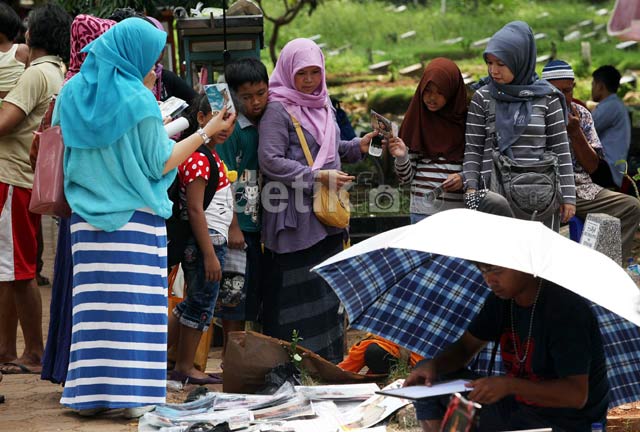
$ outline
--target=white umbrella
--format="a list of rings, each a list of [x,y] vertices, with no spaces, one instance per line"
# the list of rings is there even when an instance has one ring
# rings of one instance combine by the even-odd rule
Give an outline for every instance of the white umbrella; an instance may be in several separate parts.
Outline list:
[[[465,259],[510,268],[542,277],[576,293],[635,324],[640,327],[640,291],[633,281],[620,266],[603,254],[572,241],[549,229],[539,222],[531,222],[464,209],[454,209],[433,215],[416,224],[399,228],[383,233],[359,243],[316,266],[314,270],[378,249],[391,248],[409,249]]]

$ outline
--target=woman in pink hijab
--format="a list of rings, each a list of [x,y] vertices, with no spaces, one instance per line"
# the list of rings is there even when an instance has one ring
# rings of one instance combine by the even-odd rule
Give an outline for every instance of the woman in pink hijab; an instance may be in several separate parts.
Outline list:
[[[320,48],[310,39],[295,39],[286,44],[282,50],[269,83],[269,103],[260,122],[258,156],[265,183],[262,196],[263,211],[262,236],[271,274],[265,284],[263,321],[265,334],[289,341],[294,329],[299,332],[303,346],[336,363],[343,359],[343,315],[339,311],[339,300],[328,285],[317,275],[310,272],[310,268],[343,249],[343,241],[346,237],[346,230],[325,225],[318,220],[313,212],[312,203],[314,181],[328,186],[342,188],[355,179],[341,170],[341,159],[351,163],[359,161],[368,150],[373,133],[348,141],[341,141],[338,127],[326,86],[324,57]],[[299,121],[313,160],[312,167],[307,162],[292,117]]]

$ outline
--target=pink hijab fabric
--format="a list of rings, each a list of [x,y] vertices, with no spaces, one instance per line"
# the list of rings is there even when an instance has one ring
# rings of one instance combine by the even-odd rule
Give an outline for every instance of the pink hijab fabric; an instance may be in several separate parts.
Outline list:
[[[80,68],[88,53],[82,51],[83,48],[117,23],[114,21],[100,18],[89,15],[80,14],[76,16],[71,25],[70,36],[70,57],[69,68],[65,76],[65,83],[76,74],[79,72]]]
[[[336,127],[326,84],[324,55],[317,44],[310,39],[298,38],[287,43],[282,50],[276,64],[269,82],[269,102],[276,101],[282,103],[288,113],[294,116],[307,131],[314,137],[320,148],[312,166],[312,170],[320,170],[325,164],[335,160],[337,147],[336,138]],[[295,74],[300,70],[310,66],[320,67],[322,74],[321,85],[311,94],[307,94],[297,91],[294,84]]]

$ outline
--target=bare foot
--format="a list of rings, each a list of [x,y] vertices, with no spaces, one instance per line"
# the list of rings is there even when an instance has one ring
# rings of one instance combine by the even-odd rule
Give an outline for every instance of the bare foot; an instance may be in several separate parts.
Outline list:
[[[12,356],[10,355],[0,355],[0,363],[4,363],[17,361],[17,355]]]
[[[17,362],[24,364],[28,366],[34,366],[41,367],[42,363],[42,355],[37,356],[24,353],[21,357],[17,359]]]

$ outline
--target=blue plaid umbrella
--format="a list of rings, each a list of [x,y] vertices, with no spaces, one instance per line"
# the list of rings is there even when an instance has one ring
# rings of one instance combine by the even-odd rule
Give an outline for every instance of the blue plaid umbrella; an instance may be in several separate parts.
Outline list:
[[[333,288],[345,307],[352,327],[379,335],[425,357],[434,357],[442,347],[460,337],[474,316],[479,312],[489,291],[479,271],[465,260],[404,249],[389,248],[385,250],[377,250],[316,270]]]
[[[411,232],[413,239],[420,238],[420,229],[415,225],[386,232],[353,247],[313,269],[330,284],[346,308],[352,327],[379,335],[427,358],[433,358],[443,348],[458,339],[481,308],[489,290],[477,268],[466,260],[423,251],[429,249],[427,237],[421,250],[384,246]],[[608,376],[611,388],[611,407],[640,399],[640,327],[593,302],[592,307],[599,321],[607,362]],[[478,357],[473,369],[486,374],[491,349],[489,345]],[[463,247],[467,258],[482,261],[482,257],[469,257],[469,239]],[[502,367],[497,356],[496,371]],[[500,264],[492,257],[492,264]]]

